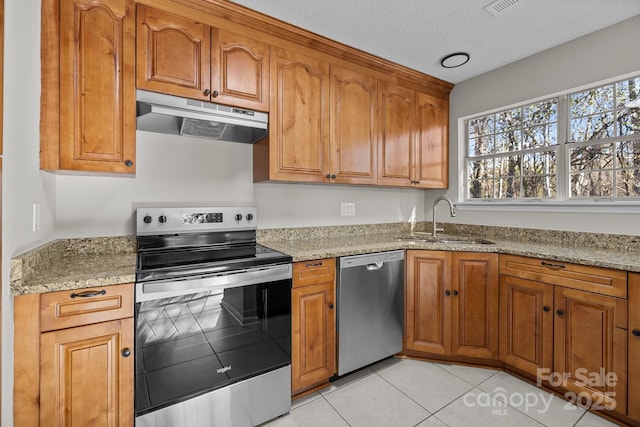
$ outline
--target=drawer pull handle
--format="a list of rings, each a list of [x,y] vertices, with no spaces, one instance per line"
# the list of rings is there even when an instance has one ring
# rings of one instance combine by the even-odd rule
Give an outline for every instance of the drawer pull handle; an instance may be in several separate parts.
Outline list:
[[[551,268],[564,269],[565,267],[565,265],[552,263],[548,263],[543,261],[544,262],[541,262],[542,265]]]
[[[124,348],[121,353],[124,358],[129,357],[131,354],[131,350],[128,348]]]
[[[460,293],[456,290],[454,290],[453,293],[454,296],[456,296]]]
[[[317,262],[308,262],[304,265],[306,265],[306,267],[311,267],[322,266],[323,264],[323,262],[321,261]]]
[[[548,306],[544,306],[543,309],[544,312],[548,312],[550,311],[550,307]]]
[[[328,307],[330,308],[328,309],[333,309],[334,308],[334,304],[333,303],[329,303]]]
[[[640,337],[640,330],[638,329],[634,329],[632,332],[633,335],[637,337]]]
[[[446,290],[445,293],[446,296],[450,296],[451,294],[452,293],[448,290]]]
[[[562,309],[558,309],[556,312],[559,316],[563,316],[564,315],[564,311]]]
[[[106,290],[102,289],[104,290],[96,291],[88,291],[76,293],[75,292],[70,295],[71,298],[81,297],[84,298],[88,298],[106,294]]]

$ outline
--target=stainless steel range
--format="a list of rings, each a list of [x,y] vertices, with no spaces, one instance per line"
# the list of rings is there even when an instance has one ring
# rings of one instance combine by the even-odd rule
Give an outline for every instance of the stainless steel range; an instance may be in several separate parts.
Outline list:
[[[197,208],[138,208],[137,213],[136,333],[136,426],[172,427],[255,426],[290,411],[291,387],[291,257],[256,244],[256,208],[201,207]]]

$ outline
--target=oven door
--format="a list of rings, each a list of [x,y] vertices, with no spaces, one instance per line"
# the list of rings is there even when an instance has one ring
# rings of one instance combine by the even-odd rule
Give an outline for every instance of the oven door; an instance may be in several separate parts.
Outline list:
[[[232,387],[236,384],[250,384],[251,379],[278,371],[288,372],[289,378],[280,382],[290,381],[291,345],[291,278],[272,280],[265,283],[244,284],[240,281],[212,286],[207,291],[199,282],[193,293],[184,293],[189,286],[185,281],[179,282],[177,295],[171,296],[166,292],[171,286],[166,283],[159,287],[158,299],[154,299],[149,293],[136,304],[136,425],[161,425],[154,423],[142,423],[138,417],[184,402],[213,391]],[[290,404],[290,383],[283,392],[285,401]],[[254,389],[241,392],[255,394]],[[158,420],[168,416],[158,414]],[[205,425],[211,425],[212,420],[208,420]],[[184,407],[177,412],[186,412]]]

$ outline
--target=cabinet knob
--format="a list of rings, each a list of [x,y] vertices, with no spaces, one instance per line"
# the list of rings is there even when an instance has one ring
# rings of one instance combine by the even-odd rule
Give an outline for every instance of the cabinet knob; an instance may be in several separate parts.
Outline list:
[[[550,311],[550,307],[548,306],[544,306],[543,309],[544,312],[548,312]]]
[[[640,329],[634,329],[632,332],[633,335],[637,337],[640,337]]]
[[[446,296],[450,296],[451,294],[452,293],[448,290],[446,290],[445,293]]]
[[[131,350],[128,348],[124,348],[121,352],[122,356],[125,357],[125,358],[130,356],[131,354]]]
[[[454,290],[453,293],[454,296],[456,296],[460,293],[456,290]]]
[[[336,179],[336,175],[334,174],[332,174],[331,177],[332,179]]]
[[[334,304],[333,303],[329,303],[328,307],[330,308],[328,309],[333,309],[334,308]]]
[[[211,93],[210,88],[209,90],[208,88],[204,90],[203,93],[205,96],[209,96]]]
[[[414,183],[414,184],[418,184],[421,182],[419,180],[415,180]]]
[[[563,316],[564,315],[564,311],[562,309],[558,309],[556,312],[559,316]]]
[[[124,161],[125,166],[127,167],[131,167],[133,166],[133,162],[130,160],[128,159]]]
[[[330,179],[331,177],[331,175],[330,174],[326,174],[325,177],[326,179]]]
[[[217,97],[219,96],[219,92],[217,91],[213,91],[212,95],[213,97]]]

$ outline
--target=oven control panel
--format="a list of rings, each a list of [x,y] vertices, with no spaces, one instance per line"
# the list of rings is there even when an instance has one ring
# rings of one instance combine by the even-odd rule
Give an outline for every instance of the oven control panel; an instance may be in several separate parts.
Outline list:
[[[138,208],[136,215],[136,235],[143,235],[173,233],[180,233],[194,231],[203,232],[212,231],[244,230],[257,228],[257,211],[255,207],[215,207],[153,208]]]

